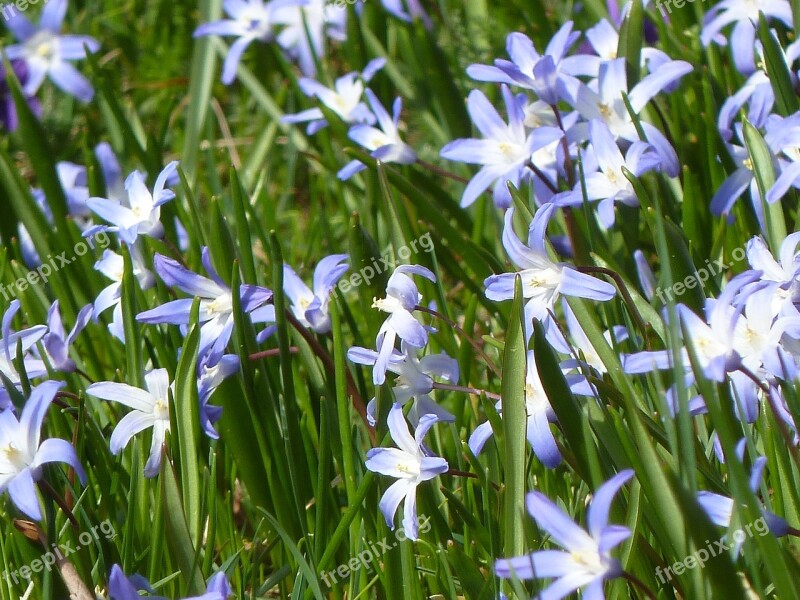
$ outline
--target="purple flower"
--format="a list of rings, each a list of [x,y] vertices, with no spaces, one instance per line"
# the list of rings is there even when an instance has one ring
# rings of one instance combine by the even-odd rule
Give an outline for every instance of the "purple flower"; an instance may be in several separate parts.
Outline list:
[[[45,381],[33,389],[29,398],[23,408],[19,421],[11,410],[0,411],[0,493],[8,491],[12,501],[21,511],[34,520],[41,520],[42,516],[34,484],[42,477],[42,466],[47,463],[63,462],[73,467],[83,485],[85,482],[85,474],[74,448],[70,443],[63,439],[53,438],[41,442],[41,427],[46,413],[57,392],[64,384],[63,382]]]
[[[506,49],[511,61],[500,59],[494,60],[494,66],[475,64],[468,66],[467,74],[475,80],[501,83],[518,86],[534,91],[538,97],[551,105],[558,104],[558,83],[565,74],[573,77],[581,75],[596,76],[600,62],[597,56],[585,55],[566,57],[567,53],[581,35],[577,32],[572,32],[573,21],[567,21],[550,41],[542,56],[537,52],[530,38],[519,32],[513,32],[507,36]]]
[[[216,388],[226,379],[239,371],[240,365],[238,356],[233,354],[223,355],[214,365],[210,361],[210,355],[206,354],[197,361],[198,394],[200,405],[200,421],[206,435],[213,439],[218,439],[219,436],[213,425],[222,417],[222,407],[209,404],[209,400]]]
[[[623,572],[621,563],[609,555],[609,551],[628,538],[632,533],[627,527],[608,524],[610,505],[619,489],[634,476],[633,470],[624,470],[613,477],[597,490],[587,512],[588,532],[580,527],[558,506],[540,492],[529,492],[526,503],[528,511],[538,524],[565,551],[553,550],[540,550],[524,556],[496,560],[495,572],[499,577],[520,579],[551,578],[556,580],[542,592],[541,597],[551,600],[560,600],[581,587],[586,587],[582,597],[597,600],[604,598],[603,581],[621,576]]]
[[[162,446],[165,441],[166,432],[170,430],[170,420],[169,393],[171,386],[166,369],[154,369],[145,374],[145,390],[122,383],[102,382],[92,384],[86,390],[86,394],[105,400],[118,402],[134,410],[120,420],[113,432],[110,441],[110,449],[115,455],[120,453],[134,435],[150,427],[153,428],[151,448],[149,458],[144,469],[145,477],[153,477],[157,475],[161,467]]]
[[[365,93],[380,129],[364,124],[354,125],[347,134],[352,140],[370,151],[370,156],[382,162],[393,162],[401,164],[412,164],[417,160],[417,156],[413,149],[400,138],[398,126],[402,105],[402,99],[397,97],[393,105],[393,114],[391,118],[380,101],[371,90],[367,89]],[[338,178],[344,181],[366,168],[364,164],[357,160],[353,160],[340,170],[337,174]]]
[[[468,110],[473,122],[485,139],[460,139],[447,144],[439,154],[449,160],[484,165],[464,189],[460,206],[466,207],[472,204],[482,192],[492,185],[495,204],[504,209],[511,205],[511,196],[507,186],[508,181],[518,188],[522,179],[529,173],[527,166],[533,153],[550,145],[561,138],[563,134],[558,128],[545,126],[539,127],[528,133],[524,124],[525,118],[524,109],[527,103],[524,95],[515,97],[504,84],[502,91],[510,123],[505,123],[483,93],[477,90],[472,91],[467,99]]]
[[[199,356],[201,357],[210,351],[212,365],[222,355],[232,333],[234,323],[232,297],[232,291],[221,279],[212,266],[208,247],[202,249],[202,262],[211,279],[197,274],[182,266],[176,261],[156,253],[154,260],[155,270],[168,286],[177,288],[192,296],[200,297],[199,321],[203,324],[200,331]],[[160,306],[137,315],[137,321],[150,324],[164,323],[182,325],[189,325],[193,298],[170,301]],[[242,284],[239,290],[243,311],[249,313],[269,300],[272,296],[272,292],[266,288],[253,285]]]
[[[772,111],[775,101],[774,92],[767,73],[761,42],[756,42],[756,50],[761,56],[756,65],[756,69],[741,88],[724,102],[720,110],[718,118],[718,128],[724,140],[729,141],[733,133],[731,125],[745,104],[749,104],[747,119],[757,128],[764,128]],[[797,78],[790,68],[800,55],[800,40],[788,45],[785,50],[781,49],[786,65],[790,66],[789,72],[792,82],[796,85]]]
[[[121,240],[132,245],[140,234],[159,239],[165,234],[160,219],[160,206],[176,197],[173,191],[165,188],[176,171],[178,164],[175,160],[166,166],[157,177],[152,193],[147,188],[143,175],[138,171],[132,172],[124,182],[128,197],[128,206],[112,199],[95,197],[87,199],[86,205],[99,216],[114,225],[106,230],[117,232]]]
[[[93,86],[68,61],[83,59],[86,55],[85,46],[92,53],[97,52],[100,46],[92,37],[80,35],[58,35],[67,9],[67,0],[49,0],[45,5],[41,14],[38,28],[16,10],[11,18],[6,22],[14,37],[20,42],[4,49],[9,60],[21,59],[26,62],[28,69],[28,76],[23,88],[27,95],[35,95],[45,78],[49,77],[53,83],[67,93],[85,102],[90,101],[94,94]]]
[[[375,124],[376,118],[366,105],[361,101],[365,89],[364,84],[369,82],[372,78],[386,63],[385,58],[377,58],[369,62],[362,73],[352,72],[338,78],[335,82],[333,89],[326,87],[317,81],[309,78],[302,78],[297,82],[300,88],[306,96],[316,98],[328,108],[337,114],[345,123],[352,124],[360,123],[370,125]],[[282,117],[281,122],[293,124],[310,121],[306,129],[307,135],[312,135],[329,124],[320,108],[312,108],[302,112]]]
[[[554,334],[547,337],[559,351],[568,354],[574,355],[576,358],[567,359],[561,363],[561,368],[574,369],[584,366],[588,366],[602,376],[607,373],[607,369],[595,347],[580,325],[567,301],[562,301],[562,306],[567,327],[572,343],[571,347],[560,335],[556,337],[555,332],[559,332],[559,328],[553,328]],[[609,330],[605,331],[603,335],[609,346],[620,343],[628,339],[629,333],[624,326],[614,326]],[[577,391],[573,388],[574,393],[583,393]],[[588,395],[592,395],[592,391],[588,391]]]
[[[15,131],[18,126],[18,117],[15,104],[6,80],[6,75],[4,66],[0,65],[0,124],[9,131]],[[29,69],[26,63],[21,60],[13,60],[11,63],[13,71],[23,88],[23,92],[27,102],[32,111],[37,117],[41,117],[41,104],[34,94],[30,94],[24,91],[29,77]]]
[[[796,314],[795,302],[800,301],[800,255],[797,251],[797,246],[800,241],[800,232],[796,232],[787,236],[781,244],[779,252],[779,260],[775,259],[763,239],[757,236],[748,241],[746,248],[746,253],[749,264],[754,269],[762,273],[758,283],[765,284],[772,292],[772,297],[767,305],[762,308],[774,317],[781,315],[791,315]]]
[[[616,293],[613,286],[581,272],[569,265],[552,261],[549,257],[545,245],[546,228],[556,207],[553,203],[541,207],[535,215],[529,229],[528,246],[522,244],[513,229],[513,207],[506,212],[503,234],[503,245],[512,261],[520,270],[523,296],[527,301],[525,307],[526,333],[529,337],[532,332],[532,318],[547,321],[556,301],[560,295],[573,296],[602,301],[610,300]],[[489,276],[484,282],[487,298],[496,301],[511,300],[514,295],[514,283],[517,273],[505,273]]]
[[[152,593],[153,589],[145,578],[137,574],[130,577],[125,576],[120,566],[116,564],[112,567],[109,579],[109,590],[110,600],[138,600],[143,597],[137,592],[144,591]],[[206,592],[199,596],[193,596],[182,600],[226,600],[234,594],[224,573],[220,571],[208,580]],[[151,600],[168,600],[164,597],[148,595]]]
[[[403,524],[404,532],[410,540],[418,540],[418,527],[416,505],[416,489],[418,485],[448,471],[449,465],[445,459],[427,455],[423,448],[423,440],[431,426],[439,420],[433,415],[424,415],[420,420],[413,437],[411,436],[400,405],[396,402],[388,414],[388,425],[391,437],[399,448],[373,448],[367,454],[366,466],[368,470],[399,479],[386,490],[379,505],[388,526],[394,530],[394,517],[400,503],[405,499]]]
[[[800,145],[800,115],[794,115],[787,118],[772,116],[767,125],[768,130],[773,136],[774,143],[771,147],[776,151],[780,173],[772,187],[767,191],[765,198],[768,203],[772,204],[783,198],[791,187],[800,188],[800,157],[797,150]]]

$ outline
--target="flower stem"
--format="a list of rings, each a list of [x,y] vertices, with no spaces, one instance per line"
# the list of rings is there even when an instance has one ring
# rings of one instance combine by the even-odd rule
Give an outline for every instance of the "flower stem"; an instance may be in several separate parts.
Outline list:
[[[623,572],[622,577],[627,580],[631,582],[634,586],[640,589],[645,595],[648,599],[653,600],[657,600],[657,597],[654,592],[647,587],[641,580],[637,578],[633,575],[627,572]]]
[[[415,310],[432,315],[445,322],[467,340],[484,360],[489,368],[499,377],[502,377],[501,372],[476,341],[472,338],[457,324],[435,310],[420,305],[416,305]]]
[[[475,395],[479,395],[483,394],[494,400],[501,400],[501,396],[498,394],[484,390],[470,387],[433,382],[433,388],[450,391],[462,392]]]

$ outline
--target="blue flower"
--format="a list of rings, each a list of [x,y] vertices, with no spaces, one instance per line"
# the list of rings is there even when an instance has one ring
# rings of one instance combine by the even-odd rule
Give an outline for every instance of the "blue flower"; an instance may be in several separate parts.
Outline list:
[[[482,192],[492,185],[495,204],[503,209],[511,206],[511,196],[507,186],[508,181],[518,188],[521,180],[529,173],[527,166],[533,153],[560,139],[563,134],[558,128],[545,126],[527,132],[524,124],[525,118],[524,109],[526,102],[524,95],[514,96],[505,84],[502,91],[510,123],[505,123],[483,93],[476,90],[472,91],[467,100],[468,110],[473,122],[485,139],[460,139],[447,144],[439,154],[449,160],[484,165],[464,189],[460,206],[466,207],[472,204]]]
[[[433,414],[442,422],[454,422],[456,417],[438,405],[429,395],[433,391],[434,375],[452,383],[457,382],[459,370],[457,361],[444,353],[427,355],[421,358],[417,358],[417,349],[402,342],[402,352],[393,349],[386,370],[397,374],[393,391],[396,402],[403,406],[412,398],[415,403],[408,414],[409,422],[415,427],[424,414]],[[378,352],[369,349],[355,346],[348,349],[347,358],[357,364],[374,366],[379,358]],[[373,427],[376,422],[376,399],[372,398],[366,407],[367,419]]]
[[[549,258],[545,245],[546,228],[556,207],[553,203],[541,207],[535,215],[529,229],[528,246],[522,244],[513,229],[513,207],[506,212],[503,234],[503,245],[512,261],[520,270],[523,297],[527,300],[525,307],[526,335],[530,336],[532,332],[532,322],[534,318],[544,322],[550,320],[549,311],[553,310],[554,304],[560,295],[573,296],[606,302],[615,296],[615,289],[612,285],[582,273],[568,264],[555,262]],[[517,273],[505,273],[489,276],[484,282],[487,298],[495,301],[512,300],[514,295],[514,283]]]
[[[347,12],[346,8],[324,0],[292,0],[286,1],[276,0],[273,17],[275,23],[284,27],[277,36],[277,42],[292,59],[298,62],[301,72],[306,76],[314,76],[317,70],[315,58],[321,60],[325,55],[325,41],[326,37],[341,41],[346,40],[346,30]]]
[[[370,156],[382,162],[394,162],[402,164],[412,164],[417,160],[417,156],[413,149],[400,139],[398,126],[402,105],[402,99],[397,97],[393,106],[393,114],[391,118],[380,101],[371,90],[367,89],[365,93],[380,129],[369,125],[363,124],[356,125],[351,128],[348,134],[351,139],[371,152]],[[344,181],[366,168],[364,164],[357,160],[353,160],[340,170],[337,174],[338,178]]]
[[[715,524],[726,529],[730,527],[734,506],[734,502],[732,498],[706,491],[698,491],[697,496],[698,502],[711,521]],[[760,509],[764,520],[770,532],[778,538],[789,534],[790,526],[786,521],[761,506]],[[749,481],[749,486],[752,493],[758,494],[764,469],[767,463],[767,458],[763,456],[758,456],[753,463]],[[739,462],[743,462],[745,446],[745,440],[743,439],[737,444],[736,452]],[[736,540],[733,549],[734,555],[738,554],[740,548],[743,541]]]
[[[94,268],[113,281],[100,292],[94,302],[94,321],[98,320],[100,314],[109,308],[114,307],[112,321],[108,326],[109,331],[124,344],[125,340],[121,301],[121,288],[124,271],[124,260],[122,256],[111,250],[105,249],[102,258],[95,263]],[[128,246],[132,262],[133,274],[142,290],[146,290],[155,285],[155,277],[145,266],[138,243]]]
[[[528,511],[538,524],[565,551],[553,550],[540,550],[524,556],[496,560],[495,572],[499,577],[520,579],[551,578],[556,579],[539,596],[551,600],[560,600],[581,587],[586,587],[582,597],[599,600],[604,598],[603,581],[621,576],[623,572],[622,565],[610,555],[610,550],[631,536],[631,532],[627,527],[607,524],[611,503],[618,490],[634,476],[633,470],[624,470],[613,477],[597,490],[587,512],[588,532],[580,527],[558,506],[540,492],[532,492],[527,495],[526,503]]]
[[[791,187],[800,188],[800,158],[797,150],[800,145],[800,115],[796,114],[786,118],[775,116],[771,117],[767,126],[773,140],[772,149],[776,152],[780,173],[773,185],[766,193],[765,198],[768,203],[772,204],[783,198]]]
[[[213,439],[218,439],[219,435],[213,425],[222,417],[222,407],[209,404],[209,400],[218,386],[227,378],[238,372],[240,367],[239,357],[234,354],[223,355],[215,364],[210,362],[210,355],[206,354],[199,358],[197,364],[197,378],[198,394],[200,405],[200,421],[206,435]]]
[[[658,70],[646,76],[629,91],[624,57],[601,63],[596,86],[590,86],[574,79],[564,84],[563,98],[580,113],[582,117],[588,121],[599,119],[606,123],[615,139],[621,138],[630,142],[640,141],[639,135],[622,98],[622,92],[627,93],[633,111],[638,114],[654,96],[691,71],[693,67],[686,61],[671,61],[659,66]],[[661,158],[664,171],[672,178],[678,175],[680,167],[677,155],[667,139],[657,128],[645,121],[640,122],[649,143],[653,145]],[[568,133],[570,142],[588,138],[588,123],[579,123],[572,127]]]
[[[111,382],[101,382],[90,385],[86,390],[86,394],[105,400],[117,402],[134,409],[119,421],[110,438],[110,449],[115,455],[120,453],[134,435],[148,428],[153,427],[150,455],[144,469],[145,477],[153,477],[157,475],[161,467],[162,447],[165,441],[166,432],[170,431],[170,418],[169,395],[171,386],[167,370],[162,368],[149,371],[145,375],[145,390],[127,384]]]
[[[276,0],[272,2],[265,2],[261,0],[224,0],[223,6],[230,19],[224,19],[200,25],[194,32],[194,37],[213,35],[226,36],[235,36],[239,38],[230,47],[223,66],[222,82],[227,85],[231,84],[236,74],[237,67],[246,48],[255,40],[267,42],[272,40],[274,36],[273,30],[274,24],[273,13],[279,6],[293,3],[295,0]]]
[[[47,359],[54,369],[68,373],[76,371],[75,362],[69,357],[69,348],[77,336],[86,326],[91,319],[93,312],[92,305],[84,306],[79,312],[76,318],[75,324],[70,333],[66,334],[61,318],[58,299],[49,308],[47,322],[49,331],[43,336],[43,341]]]
[[[18,117],[15,104],[7,82],[5,67],[0,64],[0,124],[8,130],[12,132],[16,130],[18,126]],[[28,106],[37,117],[41,117],[41,105],[38,99],[33,94],[25,92],[27,82],[29,78],[29,69],[26,63],[22,60],[13,60],[11,63],[13,71],[23,88]]]
[[[128,197],[128,206],[113,199],[94,197],[88,199],[86,203],[89,208],[102,218],[113,224],[113,227],[106,227],[107,231],[117,232],[121,240],[132,245],[140,234],[159,239],[164,236],[163,226],[160,222],[160,206],[176,197],[173,191],[165,188],[176,171],[178,164],[175,160],[166,166],[157,177],[152,193],[148,190],[142,174],[138,171],[132,172],[124,182]]]
[[[285,264],[283,270],[283,290],[291,303],[291,308],[294,315],[301,324],[321,334],[329,332],[331,328],[331,322],[328,310],[328,305],[331,293],[337,282],[349,267],[345,262],[350,258],[347,254],[337,254],[324,257],[318,264],[313,275],[313,290],[306,285],[289,265]],[[254,322],[274,322],[274,305],[267,305],[253,311],[250,315]],[[258,342],[262,341],[272,333],[272,329],[268,329],[258,335]]]
[[[432,26],[432,22],[422,6],[419,0],[380,0],[386,11],[403,21],[410,22],[417,18],[421,19],[429,30]],[[406,13],[406,6],[408,10]]]
[[[746,245],[746,255],[751,268],[761,272],[759,284],[764,285],[772,292],[772,297],[762,309],[774,317],[795,315],[797,311],[794,304],[800,300],[800,255],[797,251],[797,246],[800,241],[800,232],[795,232],[787,236],[781,243],[778,260],[774,258],[765,241],[759,236],[753,237]]]
[[[526,437],[535,456],[548,468],[554,468],[561,464],[562,458],[550,426],[551,423],[556,423],[557,419],[543,386],[537,369],[533,351],[528,351],[527,356],[526,381],[524,394],[525,398],[526,418]],[[493,433],[490,421],[486,421],[475,429],[468,440],[468,445],[474,455],[480,454],[485,444]],[[583,394],[592,393],[584,376],[579,375],[568,375],[567,380],[573,393]],[[502,417],[502,401],[494,406]]]
[[[782,22],[789,28],[793,27],[791,4],[786,0],[724,0],[711,8],[705,15],[700,39],[704,47],[709,45],[712,41],[720,45],[726,45],[728,40],[720,33],[723,28],[732,23],[736,23],[730,35],[731,48],[735,65],[743,75],[750,75],[755,69],[754,51],[756,30],[754,24],[759,22],[759,14],[763,12],[766,18],[772,17]]]
[[[369,62],[362,73],[352,72],[338,78],[335,83],[333,89],[326,87],[317,81],[309,78],[302,78],[297,82],[300,88],[306,96],[316,98],[329,109],[336,113],[345,123],[352,124],[360,123],[369,125],[373,125],[376,119],[372,112],[361,100],[365,89],[364,84],[369,82],[372,78],[385,64],[386,60],[382,58],[377,58]],[[306,131],[308,135],[312,135],[329,124],[320,108],[312,108],[296,114],[286,115],[280,120],[284,123],[293,123],[309,122]]]
[[[152,593],[153,589],[145,578],[139,575],[125,576],[120,566],[116,564],[111,569],[109,580],[109,590],[110,600],[139,600],[143,597],[138,593],[140,590]],[[188,597],[182,600],[226,600],[234,594],[224,573],[220,571],[208,580],[206,592],[199,596]],[[149,600],[168,600],[161,596],[148,595]]]
[[[67,93],[85,102],[90,101],[94,94],[93,86],[68,61],[83,59],[86,55],[86,46],[92,54],[97,51],[101,45],[91,37],[80,35],[58,35],[67,9],[67,0],[49,0],[45,5],[41,14],[38,28],[17,11],[12,11],[14,16],[6,22],[14,37],[20,42],[4,49],[9,60],[23,59],[28,67],[27,80],[24,84],[24,92],[28,95],[34,95],[41,85],[45,77],[49,77],[53,83]]]
[[[598,218],[603,228],[608,229],[615,224],[614,202],[619,202],[628,206],[637,207],[639,202],[632,185],[623,172],[623,167],[638,177],[651,170],[657,169],[661,163],[661,159],[650,144],[638,140],[630,145],[624,158],[611,132],[606,124],[598,119],[592,119],[589,124],[589,133],[592,149],[598,164],[599,171],[585,174],[586,201],[598,200]],[[572,195],[559,201],[558,205],[580,205],[584,199],[582,184],[578,183]]]
[[[155,270],[168,286],[177,288],[192,296],[200,297],[199,321],[203,324],[200,331],[199,352],[200,357],[210,351],[212,365],[222,355],[232,333],[234,323],[232,297],[232,291],[221,279],[212,266],[208,247],[202,249],[202,262],[211,279],[197,274],[182,266],[176,261],[157,253],[154,259]],[[137,315],[137,321],[150,324],[164,323],[182,325],[189,325],[193,298],[170,301],[160,306]],[[253,285],[242,284],[239,291],[243,312],[249,313],[269,300],[272,296],[272,292],[266,288]]]
[[[467,74],[475,80],[501,83],[518,86],[534,91],[539,98],[551,105],[558,104],[559,84],[563,74],[575,77],[579,75],[597,76],[600,61],[598,57],[586,55],[567,57],[567,53],[581,35],[577,32],[572,32],[573,21],[567,21],[551,39],[543,55],[537,52],[532,41],[522,33],[514,32],[507,36],[506,49],[511,61],[500,59],[494,60],[494,66],[475,64],[468,66]]]
[[[32,379],[47,375],[47,368],[42,361],[24,354],[46,334],[47,327],[43,325],[36,326],[17,332],[12,332],[11,325],[14,317],[21,307],[18,299],[14,299],[4,313],[2,320],[2,339],[0,339],[0,373],[19,389],[21,385],[21,379],[15,365],[18,343],[21,343],[25,368],[28,378]],[[10,397],[4,385],[0,385],[0,410],[5,409],[10,406]]]
[[[63,439],[53,438],[41,442],[41,427],[47,411],[57,392],[64,384],[63,382],[45,381],[33,389],[23,408],[19,421],[11,410],[0,411],[0,493],[8,491],[12,501],[21,511],[34,520],[41,520],[42,516],[34,484],[42,477],[42,465],[54,462],[63,462],[71,466],[77,474],[81,482],[85,484],[85,474],[74,448],[70,443]]]
[[[767,120],[771,113],[775,102],[774,92],[767,73],[761,42],[756,42],[756,49],[761,56],[756,69],[739,90],[725,101],[720,109],[718,120],[718,128],[724,140],[729,141],[733,133],[731,125],[745,104],[749,104],[747,119],[757,128],[763,128],[767,124]],[[800,41],[796,41],[788,46],[785,50],[781,49],[786,65],[792,65],[800,54]],[[789,74],[795,84],[797,79],[790,68]]]
[[[418,275],[435,282],[435,275],[427,268],[416,265],[402,265],[397,267],[387,282],[386,297],[382,299],[374,299],[372,307],[388,313],[389,317],[383,322],[376,339],[376,346],[378,352],[373,373],[373,383],[380,386],[385,380],[385,374],[393,353],[395,341],[398,337],[409,346],[415,348],[423,348],[428,342],[428,331],[412,314],[422,297],[410,275]]]
[[[423,449],[423,440],[429,429],[439,420],[433,415],[424,415],[420,420],[413,437],[411,436],[400,405],[396,402],[388,414],[388,424],[390,435],[399,448],[373,448],[367,454],[366,466],[368,470],[399,479],[386,490],[382,497],[379,506],[389,527],[394,530],[394,517],[400,503],[404,500],[404,516],[402,521],[405,534],[411,540],[418,540],[418,527],[416,505],[416,489],[418,485],[448,471],[449,465],[445,459],[434,456],[428,456]]]

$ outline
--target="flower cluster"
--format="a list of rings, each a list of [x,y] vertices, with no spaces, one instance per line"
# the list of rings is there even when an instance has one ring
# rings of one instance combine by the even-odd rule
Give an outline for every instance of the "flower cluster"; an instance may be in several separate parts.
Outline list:
[[[221,552],[216,544],[219,487],[232,502],[224,524],[238,542],[261,534],[248,519],[261,512],[285,555],[301,565],[295,583],[269,578],[281,592],[321,594],[310,567],[329,568],[353,518],[371,508],[394,531],[401,503],[405,537],[440,551],[447,526],[447,544],[475,547],[439,552],[454,571],[478,556],[459,587],[480,579],[490,564],[502,597],[522,580],[547,579],[539,598],[604,598],[606,581],[648,587],[633,574],[637,561],[665,564],[659,554],[699,544],[692,532],[663,532],[690,507],[706,527],[730,528],[746,509],[762,515],[773,539],[795,534],[795,489],[766,484],[766,466],[792,478],[800,439],[797,387],[800,374],[800,235],[786,223],[800,223],[800,106],[795,95],[800,42],[791,42],[792,12],[789,0],[725,0],[707,11],[694,49],[658,37],[650,2],[608,3],[608,17],[580,30],[586,14],[560,25],[544,44],[521,31],[507,33],[503,57],[482,49],[459,61],[436,60],[437,74],[463,69],[452,81],[425,82],[456,95],[433,98],[411,93],[410,74],[391,57],[418,45],[433,49],[445,36],[443,3],[396,0],[371,3],[321,0],[223,0],[224,18],[190,27],[194,38],[226,37],[197,41],[198,57],[226,49],[219,89],[234,98],[240,82],[271,114],[251,160],[240,171],[236,138],[212,89],[210,63],[192,106],[183,154],[160,150],[149,125],[125,122],[123,106],[105,98],[99,112],[118,127],[101,143],[82,130],[83,163],[45,157],[46,138],[22,107],[42,116],[37,94],[45,78],[85,104],[93,98],[93,85],[70,64],[100,50],[100,44],[87,35],[60,35],[67,0],[48,0],[36,25],[19,13],[7,22],[16,43],[5,47],[1,120],[10,131],[20,124],[37,136],[31,158],[41,189],[8,172],[10,153],[0,148],[0,191],[10,193],[13,218],[1,224],[9,270],[37,267],[50,249],[103,233],[113,245],[96,254],[70,285],[52,283],[12,301],[3,313],[0,346],[0,487],[42,541],[57,529],[59,510],[72,521],[104,510],[105,483],[130,479],[130,498],[161,501],[154,525],[200,546],[174,560],[192,599],[216,600],[275,591],[230,573],[263,562]],[[161,550],[149,556],[148,580],[132,572],[144,566],[129,535],[123,552],[96,564],[109,565],[108,600],[150,597],[171,579],[155,578]],[[412,234],[429,242],[425,255],[383,271],[373,234],[399,248]],[[217,147],[202,139],[203,163],[190,146],[215,128],[202,120],[209,102],[236,168],[229,179],[219,175]],[[729,78],[690,86],[702,73],[688,57],[701,46],[715,64],[730,66]],[[729,257],[734,239],[748,264],[693,279],[698,260]],[[308,184],[310,211],[298,193],[295,211],[285,210],[295,185],[278,200],[271,177],[288,174]],[[243,63],[267,56],[286,88],[276,97]],[[706,147],[698,151],[699,131],[681,138],[682,103],[697,109]],[[520,524],[522,501],[546,538],[513,543]],[[300,226],[292,245],[277,242],[297,216],[320,223],[318,242]],[[612,504],[630,481],[626,526],[611,521]],[[688,273],[687,295],[665,302],[659,288]],[[386,553],[386,565],[422,573],[408,554]],[[358,287],[336,285],[349,269],[372,272]],[[420,532],[417,505],[435,510],[434,527]],[[264,157],[287,146],[293,157],[274,170]],[[347,510],[328,544],[326,515]],[[275,489],[262,490],[265,479],[284,482],[294,507]],[[625,541],[646,546],[642,557],[615,550]],[[704,592],[699,574],[680,595]],[[100,462],[121,472],[92,477]],[[136,506],[128,517],[142,523],[147,508]],[[392,25],[388,31],[371,30],[378,18]],[[347,245],[333,235],[349,226]],[[730,559],[747,550],[737,542]]]

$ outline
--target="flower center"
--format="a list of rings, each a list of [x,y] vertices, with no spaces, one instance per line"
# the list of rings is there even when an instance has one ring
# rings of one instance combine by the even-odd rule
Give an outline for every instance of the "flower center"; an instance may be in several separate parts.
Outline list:
[[[27,467],[28,466],[21,451],[17,448],[13,442],[9,442],[2,450],[3,454],[8,462],[19,471]]]
[[[48,31],[38,31],[33,37],[28,40],[27,44],[31,57],[37,57],[48,61],[52,60],[56,52],[56,45],[54,41],[54,36]]]
[[[167,400],[162,398],[162,399],[157,400],[153,406],[153,414],[156,419],[168,421],[169,419],[169,408]]]
[[[380,310],[388,313],[392,313],[398,310],[404,309],[401,303],[397,298],[389,296],[383,299],[373,298],[373,303],[371,307],[376,308]]]
[[[571,551],[571,557],[574,562],[590,571],[603,571],[604,569],[599,556],[596,552],[583,550]]]
[[[417,477],[420,473],[419,464],[417,463],[406,462],[402,462],[395,465],[398,471],[411,477]]]
[[[519,145],[507,142],[500,142],[498,145],[498,149],[505,159],[509,161],[515,161],[519,154]]]
[[[207,310],[210,314],[221,313],[230,313],[232,310],[232,298],[230,293],[225,293],[214,300],[207,305]]]

